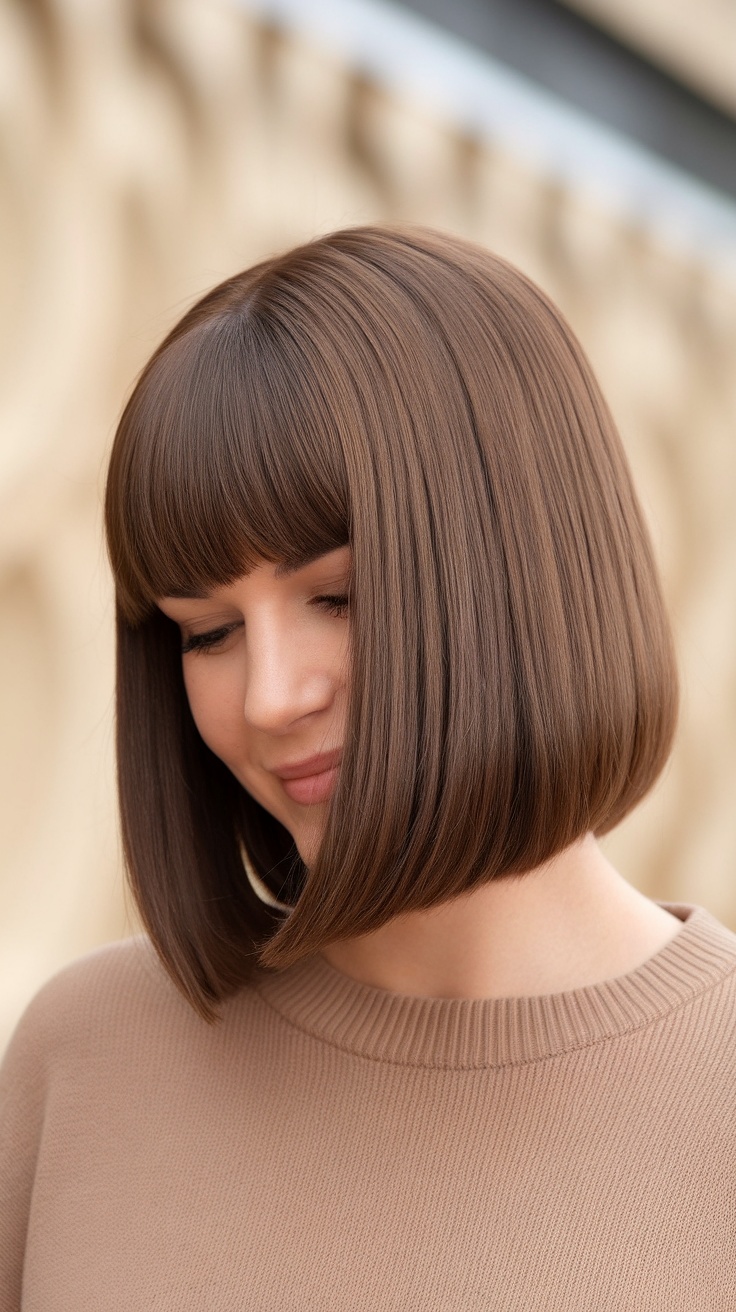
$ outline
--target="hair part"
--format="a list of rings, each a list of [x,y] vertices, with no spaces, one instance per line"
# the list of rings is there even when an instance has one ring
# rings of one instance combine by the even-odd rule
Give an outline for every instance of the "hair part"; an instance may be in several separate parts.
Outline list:
[[[227,280],[187,313],[146,366],[124,411],[113,445],[106,494],[106,526],[117,595],[117,751],[123,842],[129,878],[147,931],[177,985],[204,1016],[259,969],[281,969],[334,940],[370,932],[401,912],[432,906],[490,880],[523,873],[541,864],[589,831],[609,831],[650,789],[669,754],[676,721],[677,685],[673,648],[649,541],[618,433],[584,353],[560,312],[522,272],[469,241],[425,230],[366,227],[336,232]],[[246,792],[199,738],[186,701],[177,629],[155,606],[156,597],[229,583],[262,560],[296,562],[349,542],[352,548],[349,709],[341,768],[318,857],[307,871],[287,831]],[[241,867],[241,840],[261,877],[294,907],[285,917],[259,903]]]

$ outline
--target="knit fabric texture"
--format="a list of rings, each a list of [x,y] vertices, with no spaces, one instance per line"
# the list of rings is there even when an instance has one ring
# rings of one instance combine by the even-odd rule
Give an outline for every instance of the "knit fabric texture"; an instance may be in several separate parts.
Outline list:
[[[415,998],[357,983],[316,955],[280,973],[263,974],[226,1003],[215,1026],[200,1020],[171,984],[145,935],[100,949],[60,972],[33,1000],[17,1027],[0,1071],[0,1309],[4,1312],[233,1312],[674,1312],[732,1312],[736,1307],[736,936],[703,907],[662,902],[683,924],[663,949],[629,974],[562,994],[483,1000]]]

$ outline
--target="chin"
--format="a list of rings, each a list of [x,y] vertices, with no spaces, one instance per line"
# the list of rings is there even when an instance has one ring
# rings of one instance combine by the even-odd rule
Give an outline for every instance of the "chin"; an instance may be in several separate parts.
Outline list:
[[[317,857],[322,837],[321,826],[317,828],[305,824],[304,826],[292,826],[291,831],[295,845],[304,864],[309,867],[313,864]]]
[[[230,767],[245,790],[290,833],[300,857],[306,866],[310,867],[315,861],[323,835],[325,822],[324,807],[319,805],[309,808],[285,807],[281,801],[276,802],[274,798],[245,780],[237,770]]]

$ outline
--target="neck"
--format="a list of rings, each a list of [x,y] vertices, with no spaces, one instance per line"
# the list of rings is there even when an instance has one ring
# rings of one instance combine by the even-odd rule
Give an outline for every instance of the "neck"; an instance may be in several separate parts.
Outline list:
[[[538,995],[577,989],[631,972],[662,948],[682,926],[680,921],[632,887],[607,861],[591,834],[546,864],[519,877],[497,880],[430,909],[401,914],[371,934],[332,942],[321,953],[332,966],[358,981],[394,992],[416,996],[472,999]]]

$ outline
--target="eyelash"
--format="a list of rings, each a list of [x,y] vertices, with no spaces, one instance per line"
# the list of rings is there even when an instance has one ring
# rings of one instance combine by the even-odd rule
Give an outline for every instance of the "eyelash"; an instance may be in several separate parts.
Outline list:
[[[232,624],[201,634],[191,635],[182,645],[182,654],[186,654],[192,651],[209,651],[220,645],[231,632],[235,630],[236,625]]]
[[[349,598],[345,595],[326,595],[315,598],[315,601],[323,606],[327,613],[339,618],[345,615],[349,606]]]
[[[229,624],[204,633],[192,635],[182,644],[182,655],[193,651],[206,652],[216,649],[239,625]],[[314,602],[322,606],[330,614],[338,618],[345,616],[350,601],[347,596],[330,595],[314,597]]]

